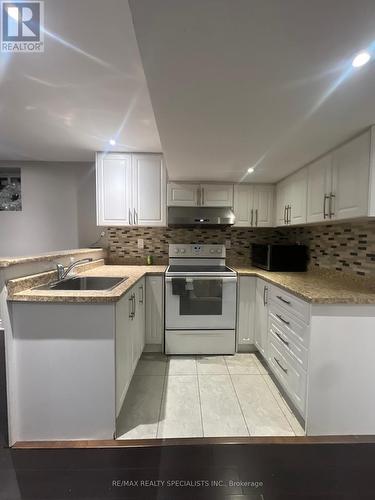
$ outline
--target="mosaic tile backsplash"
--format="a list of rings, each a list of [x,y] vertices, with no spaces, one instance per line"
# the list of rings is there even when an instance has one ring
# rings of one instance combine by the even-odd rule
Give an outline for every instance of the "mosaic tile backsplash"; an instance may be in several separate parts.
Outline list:
[[[342,223],[314,226],[275,228],[191,228],[108,228],[108,242],[110,263],[117,264],[144,264],[147,255],[153,255],[155,264],[163,264],[168,262],[168,243],[193,243],[224,244],[228,239],[231,243],[231,248],[227,250],[227,259],[230,264],[251,264],[251,243],[292,243],[299,242],[308,246],[310,255],[310,268],[322,268],[340,271],[349,271],[361,276],[375,277],[375,220],[366,222]],[[142,238],[144,242],[144,249],[137,249],[138,238]]]

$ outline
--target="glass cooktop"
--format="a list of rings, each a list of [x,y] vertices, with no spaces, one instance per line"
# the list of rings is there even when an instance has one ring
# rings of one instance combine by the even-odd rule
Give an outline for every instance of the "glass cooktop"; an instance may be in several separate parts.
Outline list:
[[[234,273],[231,269],[225,266],[216,266],[212,265],[210,266],[206,265],[202,266],[196,265],[170,265],[166,272],[171,273],[227,273]]]

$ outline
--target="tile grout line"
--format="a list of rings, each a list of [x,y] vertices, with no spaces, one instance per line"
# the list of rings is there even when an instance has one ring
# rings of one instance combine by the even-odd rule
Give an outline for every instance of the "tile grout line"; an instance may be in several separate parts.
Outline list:
[[[202,407],[200,391],[199,375],[198,370],[197,359],[195,355],[195,363],[197,380],[198,390],[198,399],[200,411],[201,424],[202,430],[202,436],[205,437],[204,427],[203,422]]]
[[[231,383],[232,386],[237,400],[238,402],[241,413],[243,419],[249,436],[251,436],[247,423],[242,407],[236,390],[232,379],[232,375],[229,370],[225,356],[224,359]]]
[[[166,383],[167,375],[167,366],[169,363],[168,357],[167,359],[166,365],[165,369],[164,374],[163,386],[161,395],[161,399],[159,408],[158,421],[157,425],[156,434],[155,438],[158,438],[159,428],[161,415],[162,407],[164,396],[164,392]]]
[[[270,377],[269,376],[268,374],[262,374],[262,377],[264,381],[269,389],[272,395],[272,396],[276,401],[276,402],[282,413],[285,417],[288,423],[288,424],[292,431],[295,437],[296,435],[296,434],[289,421],[288,417],[276,398],[273,393],[269,386],[269,385],[266,380],[266,376]],[[276,387],[276,389],[278,392],[283,401],[289,409],[289,405],[286,402],[282,396],[282,395]],[[296,418],[294,415],[293,411],[290,409],[290,411],[293,417]]]

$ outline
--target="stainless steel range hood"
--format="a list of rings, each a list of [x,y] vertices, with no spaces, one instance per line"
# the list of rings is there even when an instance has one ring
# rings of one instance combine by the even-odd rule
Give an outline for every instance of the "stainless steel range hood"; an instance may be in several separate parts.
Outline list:
[[[186,226],[205,226],[212,227],[233,225],[235,221],[235,216],[231,208],[227,207],[168,207],[168,225],[177,227]]]

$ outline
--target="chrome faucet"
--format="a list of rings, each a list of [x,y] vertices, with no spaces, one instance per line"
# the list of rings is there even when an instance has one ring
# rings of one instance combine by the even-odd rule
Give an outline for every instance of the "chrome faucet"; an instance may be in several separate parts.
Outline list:
[[[71,264],[65,271],[65,269],[63,265],[59,263],[56,266],[58,275],[58,279],[59,281],[65,279],[71,270],[78,265],[92,261],[92,258],[85,258],[76,261]]]

